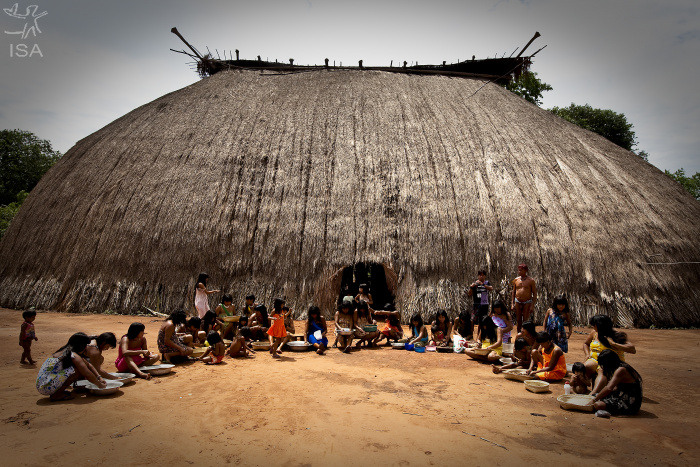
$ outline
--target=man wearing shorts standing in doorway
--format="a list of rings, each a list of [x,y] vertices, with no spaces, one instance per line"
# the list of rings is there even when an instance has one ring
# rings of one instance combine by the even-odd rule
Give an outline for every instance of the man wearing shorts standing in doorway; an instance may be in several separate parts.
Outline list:
[[[537,298],[536,285],[534,279],[528,276],[528,267],[525,263],[518,266],[519,277],[517,277],[511,282],[512,288],[512,296],[511,307],[517,318],[517,333],[521,332],[523,322],[528,320],[534,308]]]
[[[486,281],[486,270],[479,270],[477,280],[472,283],[469,288],[468,295],[473,297],[473,301],[472,322],[478,326],[484,316],[488,315],[489,309],[489,291],[494,290],[487,279]]]

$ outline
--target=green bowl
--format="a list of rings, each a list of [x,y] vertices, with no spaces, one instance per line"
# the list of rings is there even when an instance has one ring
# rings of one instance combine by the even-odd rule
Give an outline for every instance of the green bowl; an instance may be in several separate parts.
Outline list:
[[[368,332],[376,332],[377,330],[377,325],[365,325],[367,326],[363,326],[363,331]]]

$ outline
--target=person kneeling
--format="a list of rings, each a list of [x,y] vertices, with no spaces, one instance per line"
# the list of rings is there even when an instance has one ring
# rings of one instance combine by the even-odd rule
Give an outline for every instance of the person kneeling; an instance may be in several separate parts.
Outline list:
[[[563,379],[567,372],[564,353],[560,347],[553,343],[550,335],[545,332],[538,332],[536,338],[536,342],[540,345],[539,350],[536,349],[532,351],[532,360],[528,374],[531,376],[537,376],[540,380],[549,381],[558,381]],[[538,370],[533,370],[536,363]]]

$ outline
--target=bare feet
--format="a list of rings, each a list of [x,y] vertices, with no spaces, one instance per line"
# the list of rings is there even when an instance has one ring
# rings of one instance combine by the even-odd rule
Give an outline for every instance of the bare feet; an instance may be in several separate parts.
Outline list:
[[[280,355],[279,355],[275,353],[275,354],[272,355],[273,358],[281,358]]]
[[[152,375],[148,373],[145,373],[141,372],[137,374],[137,377],[144,379],[149,380],[152,378]]]
[[[53,394],[49,397],[52,402],[68,400],[72,399],[72,397],[70,393],[65,391],[61,391]]]

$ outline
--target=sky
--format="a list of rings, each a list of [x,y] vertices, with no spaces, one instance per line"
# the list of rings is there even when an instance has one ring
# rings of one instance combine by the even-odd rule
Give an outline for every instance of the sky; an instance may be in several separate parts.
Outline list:
[[[625,114],[638,138],[637,150],[649,152],[649,162],[662,170],[684,169],[690,174],[700,171],[700,1],[696,0],[486,0],[482,1],[456,0],[269,0],[191,1],[177,0],[0,0],[0,71],[0,129],[23,129],[52,142],[54,148],[65,153],[78,141],[134,109],[200,79],[190,65],[191,59],[168,49],[183,50],[184,44],[169,30],[175,26],[198,50],[222,54],[239,49],[241,58],[295,59],[295,64],[322,64],[324,59],[354,66],[361,58],[366,66],[383,66],[404,61],[429,64],[506,55],[525,45],[537,30],[542,35],[528,48],[528,54],[547,45],[535,58],[531,70],[554,89],[544,94],[542,108],[584,104]]]

